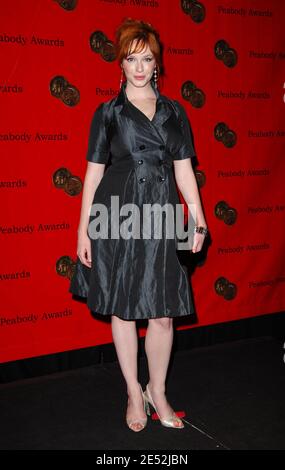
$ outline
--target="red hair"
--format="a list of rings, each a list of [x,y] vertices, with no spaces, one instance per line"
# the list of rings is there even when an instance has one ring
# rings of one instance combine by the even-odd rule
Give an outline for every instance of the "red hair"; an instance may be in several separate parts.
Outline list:
[[[116,58],[121,65],[122,60],[132,53],[140,52],[148,45],[155,58],[156,63],[159,75],[161,74],[163,66],[162,65],[162,45],[160,41],[159,34],[150,23],[145,22],[141,20],[136,20],[127,16],[116,30],[115,35],[116,38],[115,47]],[[132,50],[133,40],[137,40],[136,46]]]

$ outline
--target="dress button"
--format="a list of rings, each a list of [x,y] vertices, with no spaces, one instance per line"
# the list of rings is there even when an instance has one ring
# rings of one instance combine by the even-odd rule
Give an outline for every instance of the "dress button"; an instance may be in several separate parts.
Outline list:
[[[138,163],[138,164],[142,165],[140,164],[143,164],[143,160],[139,160]]]
[[[165,177],[159,176],[159,181],[163,182],[164,180],[165,182]]]
[[[140,145],[139,148],[140,150],[144,150],[145,149],[145,145]]]
[[[164,150],[165,148],[165,144],[164,146],[163,144],[159,146],[160,150]]]
[[[139,179],[140,184],[141,183],[146,181],[146,179],[147,178],[143,177]]]

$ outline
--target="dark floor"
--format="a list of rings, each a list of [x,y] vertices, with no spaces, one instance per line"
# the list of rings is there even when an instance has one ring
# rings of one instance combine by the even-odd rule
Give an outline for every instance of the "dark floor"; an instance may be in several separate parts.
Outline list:
[[[283,343],[270,337],[257,338],[176,353],[170,366],[167,387],[168,400],[176,411],[182,410],[186,412],[185,429],[179,430],[164,427],[157,421],[149,420],[146,429],[137,433],[129,430],[125,423],[125,411],[127,402],[126,389],[118,363],[106,363],[66,372],[0,385],[0,449],[49,449],[151,450],[242,449],[285,449],[285,368]],[[148,379],[145,357],[140,362],[140,377],[143,388]]]

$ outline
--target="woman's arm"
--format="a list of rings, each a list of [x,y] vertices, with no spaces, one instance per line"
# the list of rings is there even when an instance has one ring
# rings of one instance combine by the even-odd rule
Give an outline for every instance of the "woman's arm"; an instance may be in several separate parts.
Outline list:
[[[83,190],[81,209],[80,218],[78,229],[78,234],[87,234],[90,211],[95,192],[104,174],[105,164],[98,163],[88,162],[84,181]]]
[[[90,212],[95,192],[104,174],[105,164],[99,163],[87,162],[87,168],[84,180],[82,199],[80,218],[78,229],[78,235],[77,254],[82,263],[86,265],[87,267],[91,267],[91,244],[90,240],[88,236],[88,227]]]
[[[196,212],[196,216],[195,225],[202,226],[207,228],[207,226],[203,211],[201,202],[197,183],[195,175],[192,167],[191,158],[187,158],[182,160],[173,160],[175,179],[178,187],[184,199],[187,204],[194,204]],[[193,247],[192,252],[200,251],[204,240],[205,235],[199,233],[195,233],[194,237]]]

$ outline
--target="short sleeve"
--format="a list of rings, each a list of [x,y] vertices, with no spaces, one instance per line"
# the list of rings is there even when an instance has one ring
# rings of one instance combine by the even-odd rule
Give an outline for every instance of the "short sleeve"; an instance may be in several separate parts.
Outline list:
[[[108,120],[106,114],[106,105],[103,101],[103,103],[99,104],[94,113],[92,118],[89,135],[88,148],[86,159],[91,162],[97,163],[101,163],[105,164],[108,162],[110,150],[107,132],[108,128]]]
[[[174,100],[176,107],[178,111],[178,117],[182,132],[183,136],[181,140],[181,144],[178,150],[173,157],[174,160],[182,160],[188,158],[196,157],[192,136],[192,129],[184,107],[178,100]]]

